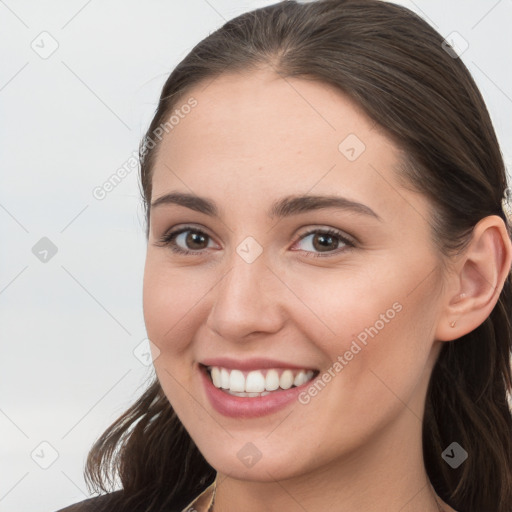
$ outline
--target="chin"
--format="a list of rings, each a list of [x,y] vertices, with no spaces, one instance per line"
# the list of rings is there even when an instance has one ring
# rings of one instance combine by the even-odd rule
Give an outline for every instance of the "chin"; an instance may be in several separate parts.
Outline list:
[[[296,477],[308,472],[310,465],[304,455],[297,457],[297,453],[301,453],[299,447],[287,446],[278,440],[271,441],[256,437],[247,431],[246,435],[239,435],[224,444],[216,444],[210,439],[197,443],[198,448],[208,462],[215,470],[232,478],[243,480],[259,482],[271,482]],[[277,445],[281,446],[281,454],[276,449]]]

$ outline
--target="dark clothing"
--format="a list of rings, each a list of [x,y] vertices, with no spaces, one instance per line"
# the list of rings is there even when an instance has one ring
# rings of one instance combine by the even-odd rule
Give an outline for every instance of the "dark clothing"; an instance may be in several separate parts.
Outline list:
[[[109,506],[116,497],[122,493],[122,491],[118,491],[111,493],[87,499],[83,501],[74,504],[62,509],[61,509],[56,512],[105,512],[109,510]]]
[[[55,512],[141,512],[145,511],[145,507],[136,509],[133,507],[128,508],[119,504],[123,497],[123,490],[113,492],[84,500],[71,505]],[[165,512],[207,512],[213,503],[213,499],[215,494],[216,480],[199,493],[192,496],[183,496],[176,499],[170,507],[166,507]]]

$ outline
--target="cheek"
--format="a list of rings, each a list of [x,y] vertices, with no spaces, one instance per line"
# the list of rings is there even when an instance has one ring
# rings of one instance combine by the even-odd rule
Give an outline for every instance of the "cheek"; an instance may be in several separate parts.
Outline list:
[[[212,284],[209,284],[208,274],[199,275],[197,269],[177,268],[171,268],[169,264],[159,261],[159,257],[148,254],[145,266],[143,288],[143,308],[145,324],[149,339],[163,351],[169,351],[178,352],[186,346],[190,338],[190,330],[198,323],[197,313],[200,309],[200,301],[205,299]]]
[[[371,328],[375,323],[378,333],[389,330],[389,325],[396,322],[404,305],[407,276],[393,268],[371,268],[352,265],[336,269],[312,268],[293,273],[289,272],[283,279],[294,293],[288,295],[288,307],[293,311],[294,321],[299,322],[306,336],[322,348],[324,352],[332,357],[342,353],[350,348],[351,341],[358,336],[362,343],[372,335],[365,329]],[[374,334],[376,329],[370,329]]]
[[[347,403],[360,404],[363,409],[366,399],[376,403],[385,396],[393,401],[393,389],[399,395],[409,395],[421,377],[432,346],[432,337],[436,311],[434,307],[436,283],[434,277],[418,286],[418,278],[424,271],[426,262],[412,262],[405,270],[401,264],[389,265],[367,272],[357,272],[353,269],[315,279],[302,275],[290,284],[306,307],[296,300],[296,308],[302,307],[302,314],[294,317],[307,337],[327,356],[326,367],[339,385],[339,393],[347,393]]]
[[[192,418],[200,417],[201,413],[195,401],[190,398],[192,383],[191,358],[189,352],[198,324],[203,320],[198,318],[200,307],[199,299],[204,298],[210,286],[197,276],[197,270],[182,268],[172,268],[161,255],[149,252],[146,258],[143,286],[143,310],[147,336],[158,349],[158,355],[153,362],[156,374],[165,394],[181,420],[188,425]]]
[[[305,268],[300,272],[283,272],[283,280],[295,294],[288,294],[288,304],[295,312],[294,319],[301,322],[301,326],[311,339],[322,346],[327,354],[338,354],[344,349],[349,349],[352,340],[357,338],[362,342],[375,338],[383,338],[394,330],[402,330],[408,325],[423,332],[427,328],[432,317],[425,308],[425,300],[429,300],[435,289],[435,275],[418,286],[426,269],[434,267],[432,262],[429,266],[422,257],[415,260],[409,257],[407,265],[403,265],[404,256],[387,254],[385,259],[373,258],[372,262],[366,262],[356,265],[341,266],[337,269],[313,268]]]

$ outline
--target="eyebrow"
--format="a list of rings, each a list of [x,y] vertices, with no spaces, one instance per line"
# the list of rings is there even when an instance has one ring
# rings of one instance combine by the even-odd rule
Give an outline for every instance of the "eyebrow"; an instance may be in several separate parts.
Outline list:
[[[282,218],[310,211],[323,209],[334,208],[352,212],[361,215],[370,216],[382,221],[381,217],[365,204],[359,203],[337,195],[292,195],[281,198],[272,204],[268,214],[270,218],[278,217]],[[171,192],[160,197],[150,204],[152,209],[163,205],[176,204],[210,216],[219,218],[219,210],[215,202],[209,199],[188,193],[180,192]]]

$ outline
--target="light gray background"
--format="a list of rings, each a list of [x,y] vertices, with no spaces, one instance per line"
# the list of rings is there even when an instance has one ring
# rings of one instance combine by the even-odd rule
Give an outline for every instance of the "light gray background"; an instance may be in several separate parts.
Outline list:
[[[88,497],[81,470],[88,450],[97,436],[129,406],[140,393],[153,368],[144,364],[145,332],[142,311],[142,280],[145,250],[144,225],[136,168],[100,202],[91,193],[129,160],[153,116],[161,88],[170,71],[196,43],[233,16],[275,1],[203,0],[155,1],[88,0],[39,2],[0,0],[0,98],[1,112],[0,267],[1,383],[0,410],[0,511],[52,511]],[[455,30],[470,44],[462,56],[478,84],[490,110],[506,161],[512,163],[512,30],[512,0],[413,1],[400,1],[429,21],[445,38]],[[57,247],[57,254],[42,263],[31,250],[45,236]],[[40,56],[59,43],[54,54]]]

